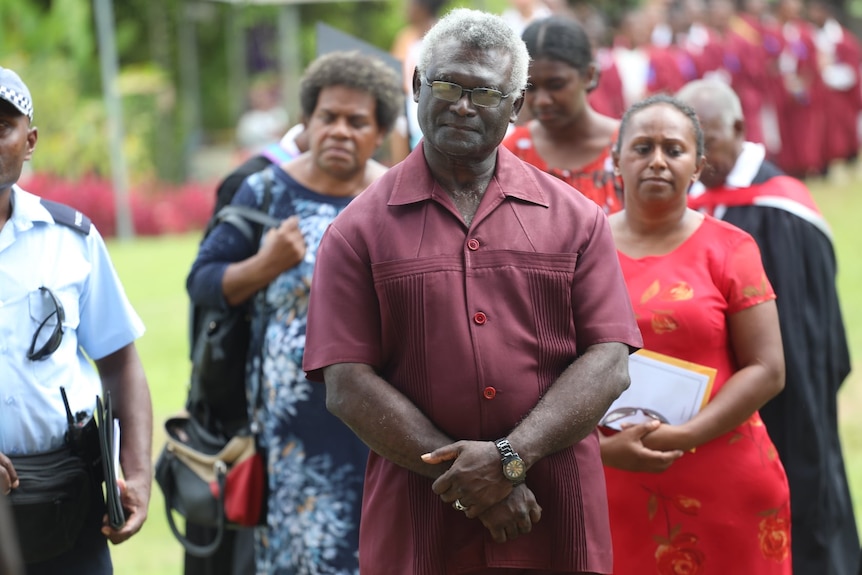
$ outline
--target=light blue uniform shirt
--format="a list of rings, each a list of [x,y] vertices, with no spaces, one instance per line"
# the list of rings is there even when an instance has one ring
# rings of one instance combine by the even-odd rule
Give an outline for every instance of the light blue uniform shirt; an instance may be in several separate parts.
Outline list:
[[[97,395],[101,395],[101,383],[97,371],[88,358],[100,359],[128,345],[143,334],[144,326],[130,304],[112,264],[103,239],[93,225],[88,235],[56,223],[37,197],[13,185],[12,192],[12,217],[0,231],[0,452],[11,455],[44,451],[61,445],[68,425],[59,386],[64,386],[73,412],[93,412]],[[40,290],[40,285],[49,288],[60,300],[65,312],[63,340],[55,352],[40,362],[27,359],[27,352],[39,324],[55,310],[51,298]],[[39,345],[46,340],[56,322],[53,316],[42,330]]]

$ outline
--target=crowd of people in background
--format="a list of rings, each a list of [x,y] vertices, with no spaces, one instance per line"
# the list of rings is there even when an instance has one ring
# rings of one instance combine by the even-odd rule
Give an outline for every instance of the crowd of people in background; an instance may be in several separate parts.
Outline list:
[[[590,95],[590,104],[600,113],[619,119],[628,107],[645,97],[657,93],[673,93],[692,80],[715,77],[729,84],[740,97],[747,122],[747,140],[765,144],[769,158],[790,175],[801,177],[823,175],[836,162],[855,160],[858,152],[859,115],[862,110],[862,86],[859,74],[862,55],[857,37],[839,21],[830,4],[822,0],[813,0],[803,5],[802,0],[741,0],[647,0],[641,7],[623,13],[615,24],[585,3],[570,14],[580,20],[592,40],[601,80]]]
[[[598,114],[618,120],[633,103],[656,93],[673,93],[692,80],[714,77],[730,85],[739,96],[746,118],[746,140],[764,144],[769,159],[790,175],[802,178],[826,175],[830,169],[855,162],[859,148],[860,116],[862,112],[862,84],[860,80],[862,49],[855,35],[841,22],[832,5],[824,0],[773,0],[646,0],[639,6],[610,16],[586,1],[560,2],[549,0],[513,0],[501,16],[519,35],[533,22],[555,15],[579,21],[590,43],[595,73],[587,102]],[[408,4],[408,24],[392,45],[392,54],[404,62],[405,86],[407,96],[415,57],[423,35],[445,8],[445,0],[413,0]],[[415,120],[415,103],[408,97],[407,129],[411,150],[420,137]],[[403,159],[407,150],[401,145],[392,152],[392,161]],[[526,123],[533,115],[529,107],[520,114],[518,124]]]

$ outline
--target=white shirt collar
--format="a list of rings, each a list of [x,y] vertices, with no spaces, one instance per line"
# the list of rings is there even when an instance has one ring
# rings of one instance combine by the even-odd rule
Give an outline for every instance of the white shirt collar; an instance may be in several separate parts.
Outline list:
[[[15,183],[12,187],[11,199],[12,209],[12,214],[11,221],[18,230],[29,229],[34,221],[53,222],[53,219],[45,208],[41,205],[41,201],[39,197],[24,190]]]
[[[743,144],[742,150],[733,168],[726,178],[725,186],[729,188],[746,188],[750,186],[762,165],[766,155],[765,146],[759,143],[755,143],[746,141]]]
[[[745,188],[750,187],[762,164],[766,155],[765,147],[761,144],[746,141],[743,144],[742,150],[736,161],[734,166],[726,178],[723,187],[734,189]],[[704,186],[699,180],[691,186],[689,194],[693,197],[697,197],[706,191]]]

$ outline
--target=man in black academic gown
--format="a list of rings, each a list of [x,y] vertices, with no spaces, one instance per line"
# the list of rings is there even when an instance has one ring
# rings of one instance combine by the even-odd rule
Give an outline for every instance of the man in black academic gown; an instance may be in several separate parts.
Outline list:
[[[692,187],[689,205],[735,225],[750,233],[759,245],[766,273],[775,291],[785,352],[786,380],[785,390],[759,410],[786,470],[791,493],[793,574],[797,575],[844,575],[856,572],[860,547],[838,434],[837,413],[837,391],[850,370],[849,352],[835,284],[836,260],[828,227],[803,182],[785,175],[766,159],[764,146],[745,141],[743,117],[739,100],[731,88],[719,81],[699,80],[684,86],[676,96],[693,107],[700,120],[705,134],[707,164],[698,183]]]

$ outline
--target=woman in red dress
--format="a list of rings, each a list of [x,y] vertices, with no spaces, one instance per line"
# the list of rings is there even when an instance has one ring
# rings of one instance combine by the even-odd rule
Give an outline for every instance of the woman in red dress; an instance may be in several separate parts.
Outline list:
[[[571,18],[554,16],[531,23],[522,34],[530,55],[529,81],[525,102],[532,119],[525,124],[518,126],[502,143],[523,160],[565,181],[603,208],[606,213],[614,213],[622,208],[621,184],[612,172],[610,151],[619,122],[593,110],[587,100],[587,94],[596,86],[599,79],[588,36],[579,23]]]
[[[668,96],[655,96],[631,107],[622,121],[613,163],[624,181],[626,209],[609,217],[622,267],[646,349],[718,370],[708,402],[696,416],[680,426],[654,422],[632,425],[617,433],[604,428],[601,446],[607,481],[616,575],[673,574],[725,575],[731,573],[750,575],[791,574],[789,492],[785,472],[756,410],[784,387],[784,362],[774,293],[764,273],[757,245],[748,234],[730,225],[686,208],[686,191],[703,168],[703,134],[692,109]]]

